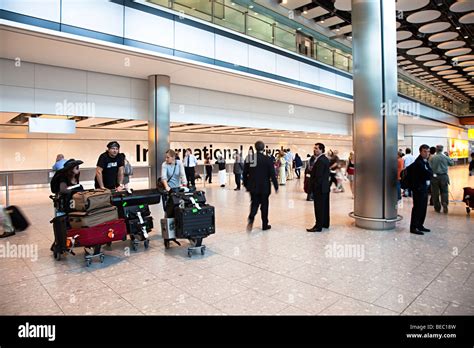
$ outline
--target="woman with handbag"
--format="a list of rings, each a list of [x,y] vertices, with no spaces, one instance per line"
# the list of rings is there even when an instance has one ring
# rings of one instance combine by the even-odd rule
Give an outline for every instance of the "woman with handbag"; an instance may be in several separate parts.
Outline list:
[[[161,172],[161,177],[158,179],[157,186],[159,190],[164,191],[165,195],[163,197],[163,208],[166,213],[167,193],[174,192],[178,192],[181,187],[187,187],[187,181],[183,163],[179,160],[176,159],[176,152],[170,149],[166,153],[165,161],[163,162]]]
[[[125,154],[121,154],[123,155],[124,165],[124,177],[123,181],[124,187],[127,191],[129,187],[130,177],[131,176],[133,176],[133,168],[130,163],[126,158]]]

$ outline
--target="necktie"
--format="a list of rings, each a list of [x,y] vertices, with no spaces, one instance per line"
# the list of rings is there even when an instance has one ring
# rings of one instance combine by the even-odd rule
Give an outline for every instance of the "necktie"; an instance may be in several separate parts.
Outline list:
[[[189,168],[190,164],[190,157],[188,154],[188,159],[187,163],[188,161],[187,165]]]

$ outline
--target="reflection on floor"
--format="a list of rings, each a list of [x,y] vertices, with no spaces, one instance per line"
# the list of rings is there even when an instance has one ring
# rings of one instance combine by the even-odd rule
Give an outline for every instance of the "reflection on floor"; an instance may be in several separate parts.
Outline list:
[[[263,231],[257,226],[250,234],[245,231],[250,196],[244,191],[233,191],[234,185],[221,188],[214,184],[205,188],[209,203],[217,207],[217,233],[205,240],[207,255],[188,258],[185,247],[175,247],[165,251],[159,230],[152,231],[150,249],[128,252],[129,242],[118,242],[106,249],[105,263],[94,262],[89,268],[85,266],[81,249],[58,262],[53,259],[49,250],[53,237],[50,221],[53,212],[46,189],[11,192],[11,203],[21,206],[33,225],[26,231],[0,241],[5,250],[13,244],[38,246],[38,258],[7,257],[0,262],[0,313],[31,315],[111,314],[120,315],[229,314],[332,315],[353,314],[357,315],[468,314],[474,314],[474,216],[467,217],[464,204],[451,204],[448,215],[435,213],[430,206],[426,224],[433,231],[421,237],[408,233],[411,200],[405,197],[399,213],[406,218],[392,231],[371,231],[355,228],[349,215],[353,202],[346,183],[346,192],[331,194],[331,229],[323,233],[308,233],[304,230],[314,224],[312,203],[305,200],[301,181],[292,180],[276,194],[271,195],[270,212],[271,231]],[[474,186],[474,177],[468,177],[466,166],[450,170],[454,199],[460,199],[463,186]],[[151,207],[157,223],[162,216],[161,205]]]

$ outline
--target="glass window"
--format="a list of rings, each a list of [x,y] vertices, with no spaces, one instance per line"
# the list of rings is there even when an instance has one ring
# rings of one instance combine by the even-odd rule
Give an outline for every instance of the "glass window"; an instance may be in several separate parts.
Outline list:
[[[221,14],[221,16],[214,16],[214,23],[216,24],[241,33],[245,33],[245,11],[242,7],[235,4],[230,3],[230,6],[226,1],[226,4],[219,2],[215,2],[215,12]]]
[[[275,45],[279,46],[288,50],[295,51],[296,51],[296,34],[293,32],[283,28],[278,25],[275,25],[274,30],[275,35],[274,40]]]
[[[330,65],[333,65],[334,61],[334,58],[333,51],[326,47],[320,44],[316,44],[316,59],[320,61]]]
[[[339,69],[348,71],[349,69],[349,61],[348,57],[338,52],[334,52],[334,63],[335,67],[339,68]]]

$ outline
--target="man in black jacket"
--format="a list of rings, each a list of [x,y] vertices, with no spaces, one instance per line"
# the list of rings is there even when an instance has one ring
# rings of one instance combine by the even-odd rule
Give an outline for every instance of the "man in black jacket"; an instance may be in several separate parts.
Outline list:
[[[250,192],[251,198],[251,204],[250,213],[248,219],[247,231],[250,232],[252,230],[254,219],[260,205],[262,223],[262,230],[267,230],[271,228],[268,221],[269,196],[271,192],[270,180],[272,181],[276,193],[278,193],[278,182],[276,178],[274,167],[271,159],[263,154],[265,147],[264,143],[261,141],[256,141],[255,146],[257,153],[258,154],[249,156],[245,162],[243,174],[243,186]]]
[[[428,158],[430,154],[430,146],[424,144],[419,147],[420,154],[416,159],[414,163],[409,167],[411,169],[408,175],[412,178],[413,204],[410,226],[410,232],[415,234],[422,235],[426,232],[430,232],[431,231],[423,226],[425,219],[427,210],[428,198],[428,189],[433,172],[428,162]]]
[[[329,182],[330,178],[329,159],[324,155],[325,147],[323,143],[316,143],[314,147],[315,162],[311,170],[310,187],[310,191],[313,193],[315,214],[316,222],[313,228],[307,229],[307,232],[321,232],[323,228],[329,228],[329,223],[330,219],[329,215],[329,200],[330,184]]]

